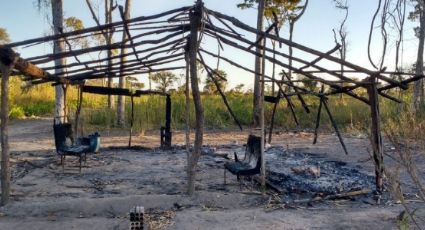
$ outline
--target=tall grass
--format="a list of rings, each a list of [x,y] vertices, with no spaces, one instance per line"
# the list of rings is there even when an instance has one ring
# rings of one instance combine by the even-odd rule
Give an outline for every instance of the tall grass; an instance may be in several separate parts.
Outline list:
[[[31,116],[51,116],[54,111],[54,88],[49,85],[40,85],[23,92],[20,89],[20,80],[15,78],[11,80],[10,89],[11,118],[19,118]],[[368,106],[362,102],[345,95],[342,101],[336,96],[329,98],[328,102],[331,112],[339,127],[342,131],[359,132],[367,131],[370,123],[370,114]],[[157,129],[165,123],[165,97],[152,95],[135,98],[134,114],[135,113],[134,127],[136,131]],[[107,96],[84,94],[82,109],[82,125],[108,129],[115,127],[115,110],[107,109]],[[219,95],[202,95],[205,117],[205,126],[209,129],[223,129],[236,127],[233,120]],[[252,95],[228,95],[229,104],[242,125],[250,126],[252,118]],[[317,98],[306,95],[305,99],[311,111],[310,113],[306,113],[297,99],[293,98],[295,106],[295,112],[300,124],[298,128],[305,129],[314,129],[319,102]],[[182,129],[185,125],[185,96],[181,94],[172,94],[172,129]],[[275,124],[278,128],[291,129],[297,128],[289,108],[283,99],[278,108],[275,119]],[[404,105],[400,105],[381,98],[381,117],[384,122],[391,121],[400,116],[401,112],[409,109]],[[72,116],[77,106],[77,89],[69,86],[67,96],[67,106]],[[328,115],[322,109],[320,128],[326,130],[332,130]],[[270,123],[272,114],[273,104],[265,103],[265,114],[266,124]],[[126,110],[126,124],[129,124],[131,110],[129,101],[127,97]],[[190,123],[193,128],[195,114],[193,104],[191,104]],[[405,93],[403,99],[409,101],[409,93]]]

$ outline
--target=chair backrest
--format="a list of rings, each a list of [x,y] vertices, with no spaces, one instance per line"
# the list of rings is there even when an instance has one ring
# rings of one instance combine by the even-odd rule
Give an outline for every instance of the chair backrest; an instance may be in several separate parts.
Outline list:
[[[90,151],[95,152],[95,153],[99,152],[100,146],[100,135],[96,132],[93,134],[89,135],[89,139]]]
[[[72,125],[69,123],[63,123],[55,124],[54,122],[53,128],[54,132],[55,144],[57,150],[61,150],[63,147],[67,146],[67,143],[66,142],[68,138],[73,142],[73,138]]]
[[[260,137],[253,135],[249,135],[246,147],[245,158],[243,161],[246,163],[248,163],[251,167],[255,168],[259,166],[260,163],[261,165],[261,137]]]

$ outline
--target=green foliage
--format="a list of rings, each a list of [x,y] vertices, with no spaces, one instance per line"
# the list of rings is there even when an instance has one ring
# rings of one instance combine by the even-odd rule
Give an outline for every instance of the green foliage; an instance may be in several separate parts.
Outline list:
[[[293,12],[300,9],[300,7],[298,6],[301,2],[301,0],[265,0],[265,7],[264,16],[269,19],[273,20],[273,13],[274,13],[279,17],[279,21],[285,21],[290,14],[290,12],[294,13]],[[258,5],[259,0],[245,0],[241,3],[237,4],[237,7],[244,9],[252,8]]]
[[[161,91],[162,92],[166,93],[170,86],[172,86],[177,79],[176,75],[172,72],[168,71],[159,71],[161,72],[157,72],[149,76],[152,81],[157,84],[157,89]]]
[[[316,91],[318,83],[318,82],[314,80],[304,76],[299,76],[298,78],[299,80],[303,80],[303,84],[305,88],[306,88],[310,91]]]
[[[20,88],[21,82],[20,78],[11,78],[10,91],[11,117],[18,118],[25,116],[39,116],[52,115],[54,111],[54,88],[47,84],[33,87],[23,93]],[[358,100],[345,96],[342,102],[337,95],[329,98],[328,103],[333,116],[341,130],[352,133],[363,133],[368,132],[370,123],[370,114],[368,106]],[[157,129],[164,125],[165,115],[165,97],[152,95],[135,98],[135,114],[134,131]],[[82,109],[82,123],[84,127],[111,128],[115,123],[115,110],[107,110],[107,97],[102,95],[84,94]],[[219,95],[201,95],[205,111],[205,122],[206,128],[223,128],[236,127],[233,120]],[[401,95],[406,104],[399,105],[381,98],[381,117],[384,125],[398,127],[400,122],[405,123],[400,115],[408,111],[411,92],[409,91]],[[226,93],[229,103],[236,116],[244,126],[250,126],[252,119],[252,94]],[[318,98],[311,96],[304,96],[305,101],[310,107],[311,113],[307,114],[303,109],[299,101],[294,96],[295,112],[300,122],[299,128],[313,130],[319,103]],[[181,93],[172,93],[172,127],[177,130],[185,127],[185,96]],[[287,129],[297,128],[290,111],[285,101],[281,100],[276,114],[275,123],[277,127],[283,127]],[[69,87],[67,93],[67,105],[71,115],[75,112],[77,105],[77,88]],[[322,130],[334,132],[326,113],[323,110],[320,126]],[[273,104],[266,103],[265,112],[266,125],[270,123]],[[425,121],[425,107],[424,105],[417,114],[417,121]],[[195,114],[193,105],[191,108],[191,126],[194,127]],[[130,106],[127,102],[126,113],[126,119],[130,118]],[[240,92],[243,86],[239,85],[232,92]],[[357,90],[357,94],[366,96],[366,92]],[[392,96],[397,96],[396,92],[390,92]],[[419,123],[425,127],[425,122]],[[129,119],[125,122],[129,125]],[[413,123],[406,126],[414,126]]]
[[[217,70],[213,70],[213,77],[216,81],[218,85],[223,92],[226,90],[227,84],[228,82],[224,80],[223,81],[223,77],[225,79],[227,78],[227,74],[225,71],[215,69]],[[204,87],[203,91],[206,93],[211,94],[217,94],[218,92],[218,90],[212,78],[207,76]]]
[[[11,41],[8,32],[7,34],[7,30],[5,28],[1,28],[0,26],[0,45],[3,44],[9,43]]]
[[[126,84],[129,88],[134,89],[142,89],[146,86],[145,85],[143,82],[139,82],[139,80],[135,77],[133,77],[129,76],[125,78]]]
[[[237,85],[232,89],[228,92],[234,95],[239,95],[243,94],[243,89],[245,85],[243,84],[239,84]]]
[[[25,118],[25,113],[23,108],[19,106],[14,106],[10,109],[9,114],[9,118],[12,119],[20,119]]]
[[[65,19],[64,18],[64,23],[67,28],[74,30],[79,30],[84,29],[83,21],[75,17],[69,17]]]
[[[85,29],[83,21],[76,17],[69,17],[64,19],[64,31],[67,32],[79,30]],[[73,39],[70,41],[69,41],[72,47],[76,47],[85,48],[89,47],[89,42],[87,38],[81,38],[77,39]]]

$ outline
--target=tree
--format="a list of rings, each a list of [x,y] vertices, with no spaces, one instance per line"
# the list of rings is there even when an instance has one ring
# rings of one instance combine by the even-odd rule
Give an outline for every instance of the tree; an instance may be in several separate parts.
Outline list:
[[[318,82],[314,80],[309,78],[302,75],[300,75],[299,74],[298,79],[303,81],[303,84],[306,89],[313,92],[314,91],[317,89]]]
[[[5,28],[1,28],[0,26],[0,45],[5,44],[10,42],[10,39],[9,34],[8,34],[6,29]]]
[[[345,24],[347,20],[349,11],[347,0],[334,0],[335,6],[338,10],[344,11],[345,14],[343,20],[342,20],[337,32],[336,31],[337,30],[333,29],[335,43],[338,44],[338,40],[337,35],[338,32],[339,38],[340,43],[341,41],[341,46],[339,50],[341,60],[345,61],[346,60],[347,46],[347,41],[346,39],[347,35],[347,31],[345,25]],[[344,66],[341,62],[340,66],[340,70],[342,75],[344,75]],[[340,100],[344,99],[343,98],[343,94],[341,92],[340,96]],[[344,87],[343,83],[341,83],[341,87]]]
[[[114,50],[108,48],[107,52],[107,56],[108,58],[107,63],[108,67],[107,76],[107,84],[110,89],[113,85],[113,79],[111,73],[113,62],[112,56],[114,55]],[[112,0],[105,0],[104,7],[105,5],[105,24],[113,23],[112,22],[112,12],[115,8]],[[113,32],[114,32],[110,27],[109,29],[103,30],[102,29],[102,34],[104,38],[107,45],[109,46],[112,44],[113,36]],[[97,26],[100,26],[100,22],[98,16],[93,8],[90,0],[86,0],[86,3],[89,9],[93,19],[96,22]],[[113,99],[112,95],[108,95],[108,108],[111,109],[113,108]]]
[[[123,124],[124,126],[125,116],[125,97],[123,96],[118,96],[117,105],[117,124],[122,126]],[[125,21],[130,19],[130,14],[132,3],[131,5],[132,1],[130,0],[126,0],[125,5],[124,17]],[[125,82],[123,74],[124,70],[122,67],[120,70],[120,75],[118,87],[121,88],[125,88]],[[122,47],[121,52],[121,68],[126,60],[125,53],[126,55],[126,49]],[[124,43],[126,42],[127,38],[127,33],[123,32],[122,41]]]
[[[138,82],[140,81],[135,77],[133,77],[129,76],[125,78],[126,82],[126,86],[127,84],[131,90],[135,89],[135,90],[139,89],[143,89],[145,86],[146,85],[142,82]]]
[[[263,30],[264,22],[264,16],[269,17],[273,17],[273,13],[279,15],[283,15],[282,12],[287,9],[294,9],[298,4],[301,0],[244,0],[244,2],[237,5],[241,9],[253,8],[258,3],[257,24],[257,30]],[[261,78],[260,74],[263,73],[262,64],[262,58],[257,56],[255,58],[255,73],[256,71],[254,82],[253,112],[253,125],[257,127],[260,123],[261,109],[262,98],[261,100],[260,78]],[[260,53],[265,52],[259,47],[257,47],[255,52]],[[257,35],[257,40],[261,39],[261,35]],[[264,38],[261,45],[265,46]]]
[[[157,89],[164,93],[166,93],[170,86],[172,86],[177,78],[175,74],[171,72],[167,71],[161,71],[155,73],[150,76],[152,81],[157,84]]]
[[[213,77],[216,81],[223,92],[225,91],[228,82],[222,79],[227,77],[227,73],[225,71],[216,69],[216,70],[213,71]],[[206,93],[211,94],[217,94],[218,92],[218,90],[212,78],[207,76],[204,87],[203,91]]]
[[[424,63],[423,58],[424,52],[425,30],[425,0],[410,0],[416,3],[415,6],[414,11],[410,13],[409,18],[411,20],[419,20],[419,27],[414,29],[419,40],[417,58],[415,69],[415,75],[423,75],[424,69]],[[423,79],[414,82],[413,99],[413,106],[416,110],[420,105],[424,99],[424,95],[423,88],[424,86]]]
[[[76,17],[69,17],[64,19],[64,32],[68,32],[72,31],[81,30],[85,28],[82,20]],[[77,39],[73,39],[69,41],[72,47],[76,47],[78,46],[81,48],[86,48],[89,46],[89,42],[87,38],[79,38]]]
[[[243,84],[240,84],[236,85],[233,89],[232,88],[229,92],[235,95],[239,95],[243,94],[243,89],[245,85]]]
[[[55,35],[60,34],[63,27],[64,18],[63,17],[63,0],[51,0],[52,19],[53,27],[53,32]],[[56,85],[55,88],[56,95],[55,98],[55,117],[59,118],[59,122],[63,117],[65,121],[64,117],[66,114],[66,108],[64,98],[65,100],[65,94],[64,89],[62,85]],[[65,44],[62,38],[54,42],[54,46],[53,51],[54,54],[65,52]],[[65,66],[65,59],[61,58],[55,60],[55,66]],[[59,77],[63,77],[63,69],[56,68],[55,71],[55,75]]]
[[[63,6],[63,0],[37,0],[37,7],[40,12],[43,9],[51,9],[52,22],[53,28],[52,26],[53,34],[58,35],[64,27]],[[56,85],[55,88],[55,117],[59,123],[65,120],[66,110],[64,98],[65,94],[63,85]],[[65,52],[65,43],[63,39],[59,39],[54,41],[53,52],[55,54]],[[65,66],[65,58],[60,58],[55,60],[55,66]],[[63,73],[66,72],[61,68],[55,68],[55,75],[58,77],[63,77]]]

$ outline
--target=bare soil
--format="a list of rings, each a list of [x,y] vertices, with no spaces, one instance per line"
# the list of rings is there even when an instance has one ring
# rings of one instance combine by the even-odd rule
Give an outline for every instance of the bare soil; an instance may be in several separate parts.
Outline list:
[[[133,137],[133,144],[147,149],[115,149],[110,146],[127,146],[129,137],[123,131],[101,131],[102,150],[99,154],[89,155],[86,164],[80,174],[77,165],[77,158],[68,157],[64,169],[60,164],[54,148],[51,119],[34,119],[13,122],[10,128],[10,141],[12,169],[12,201],[7,206],[0,208],[0,229],[129,229],[128,213],[133,206],[143,206],[152,229],[397,229],[397,217],[404,207],[393,202],[387,193],[380,205],[376,205],[372,195],[347,199],[331,200],[316,203],[292,205],[284,208],[275,202],[275,197],[283,197],[269,188],[263,196],[255,184],[247,182],[241,188],[234,175],[227,174],[227,185],[223,184],[223,164],[228,160],[214,154],[227,154],[232,157],[234,151],[241,152],[249,131],[210,131],[205,134],[205,143],[213,153],[207,154],[200,159],[196,186],[197,193],[190,197],[186,195],[186,152],[183,147],[184,141],[184,132],[174,131],[173,142],[177,147],[172,150],[164,151],[159,149],[159,131]],[[331,160],[343,161],[357,167],[366,174],[374,175],[373,163],[370,157],[369,140],[364,137],[344,137],[350,155],[345,155],[335,135],[327,134],[321,135],[317,144],[312,146],[312,134],[303,132],[291,133],[279,133],[274,136],[272,145],[304,151],[313,154],[319,154]],[[385,160],[390,167],[394,162],[386,156]],[[391,151],[391,146],[385,144],[387,150]],[[425,167],[420,167],[423,176]],[[425,162],[418,162],[423,166]]]

